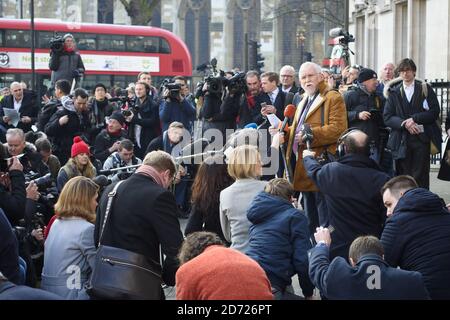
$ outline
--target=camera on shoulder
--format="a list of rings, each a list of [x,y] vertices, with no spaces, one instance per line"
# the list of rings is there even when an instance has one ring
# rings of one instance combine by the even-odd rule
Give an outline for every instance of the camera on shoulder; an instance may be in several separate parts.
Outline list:
[[[55,35],[55,36],[51,38],[49,42],[50,46],[50,49],[55,52],[62,52],[64,47],[64,40],[62,36]]]

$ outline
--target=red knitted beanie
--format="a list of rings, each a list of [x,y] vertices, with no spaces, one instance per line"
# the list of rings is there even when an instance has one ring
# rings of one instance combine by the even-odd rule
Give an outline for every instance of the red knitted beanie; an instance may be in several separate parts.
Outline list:
[[[75,136],[73,140],[73,144],[71,150],[71,158],[73,158],[77,156],[78,154],[85,153],[89,155],[90,153],[89,147],[79,136]]]

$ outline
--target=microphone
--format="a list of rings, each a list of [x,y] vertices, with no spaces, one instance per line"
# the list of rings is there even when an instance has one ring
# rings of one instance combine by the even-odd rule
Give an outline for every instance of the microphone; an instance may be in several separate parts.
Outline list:
[[[309,123],[304,123],[301,127],[302,134],[302,139],[307,145],[307,149],[310,150],[311,150],[311,144],[313,140],[313,133]]]
[[[286,94],[285,103],[285,107],[291,104],[293,104],[293,100],[295,95],[293,94],[295,93],[289,92]]]
[[[340,37],[338,36],[343,36],[344,34],[344,32],[342,28],[334,28],[329,31],[329,36],[333,38]]]
[[[244,129],[257,129],[258,127],[256,123],[250,123],[246,125],[245,124]]]
[[[296,108],[293,104],[288,104],[284,110],[284,117],[285,117],[281,126],[279,129],[279,131],[280,133],[284,131],[286,126],[287,125],[289,120],[293,118],[295,116]]]
[[[111,180],[110,180],[104,175],[99,175],[95,177],[92,180],[98,185],[102,188],[108,186],[110,183],[111,185]]]

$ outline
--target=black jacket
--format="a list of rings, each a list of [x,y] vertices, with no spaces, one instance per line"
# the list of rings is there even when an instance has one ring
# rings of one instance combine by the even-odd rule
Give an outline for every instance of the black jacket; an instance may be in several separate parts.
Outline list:
[[[347,109],[348,125],[349,128],[354,127],[359,129],[366,133],[369,136],[371,143],[372,141],[378,146],[380,142],[380,128],[384,128],[383,113],[384,107],[383,100],[375,94],[370,95],[359,87],[357,89],[349,91],[344,95],[345,104]],[[359,113],[364,111],[371,112],[371,118],[366,121],[360,120],[358,117]]]
[[[228,247],[230,245],[224,236],[220,222],[219,209],[219,203],[211,205],[211,208],[207,214],[198,209],[195,205],[192,206],[187,224],[185,230],[185,234],[186,236],[194,232],[201,231],[207,231],[216,233]]]
[[[88,116],[85,112],[81,115],[64,108],[59,110],[53,115],[45,126],[45,133],[52,139],[53,145],[53,150],[55,154],[59,159],[62,164],[66,163],[71,154],[71,147],[73,143],[73,138],[76,136],[83,136],[88,131],[89,125]],[[66,115],[69,117],[69,122],[62,126],[59,123],[59,119]]]
[[[388,85],[385,90],[387,101],[385,106],[383,115],[385,124],[392,129],[388,143],[388,147],[392,152],[394,160],[403,159],[406,154],[406,139],[418,139],[424,143],[429,143],[433,134],[433,126],[438,118],[440,111],[439,103],[435,93],[428,84],[428,91],[426,100],[429,108],[429,111],[423,108],[425,97],[423,93],[421,81],[416,80],[415,83],[414,93],[409,107],[404,91],[402,82],[392,87]],[[425,132],[412,136],[401,123],[411,117],[418,125],[424,125]]]
[[[122,130],[120,135],[116,136],[110,135],[107,130],[108,129],[104,129],[96,136],[94,146],[94,157],[104,163],[111,154],[109,151],[109,149],[115,142],[123,140],[127,137],[126,133]]]
[[[354,239],[361,235],[372,235],[380,237],[386,216],[380,191],[383,185],[389,180],[389,176],[380,170],[377,164],[371,159],[365,156],[348,154],[338,161],[327,164],[322,167],[313,157],[307,157],[303,159],[304,165],[308,175],[314,182],[325,197],[329,214],[330,224],[336,229],[332,234],[331,257],[339,256],[347,257],[350,245]]]
[[[261,114],[261,103],[265,103],[268,105],[272,105],[269,95],[263,92],[255,97],[256,103],[255,110],[255,114],[257,114],[256,119],[256,123],[259,125],[263,123],[265,119]],[[278,94],[273,105],[276,109],[276,115],[282,122],[284,118],[285,99],[287,95],[282,91],[280,89]],[[270,128],[270,123],[267,121],[261,128]]]
[[[52,70],[51,78],[52,84],[59,80],[63,79],[68,80],[71,84],[74,77],[73,70],[77,70],[81,76],[85,72],[85,68],[79,52],[68,52],[64,51],[62,52],[51,52],[49,63],[49,69]]]
[[[135,173],[120,185],[116,194],[102,239],[103,244],[125,249],[141,254],[159,264],[160,258],[159,248],[161,244],[162,252],[166,257],[163,266],[163,279],[166,284],[172,287],[175,283],[175,274],[178,267],[177,255],[183,239],[178,220],[176,203],[172,193],[156,184],[152,179],[144,175]],[[98,244],[99,234],[105,211],[109,193],[114,185],[110,185],[104,192],[98,206],[95,233],[95,243]]]
[[[0,272],[7,278],[12,282],[16,283],[20,280],[19,265],[19,259],[18,246],[17,239],[12,230],[12,227],[4,213],[2,209],[0,209]]]
[[[128,134],[130,138],[135,144],[135,148],[136,156],[142,159],[145,151],[149,143],[156,137],[160,135],[161,131],[159,115],[159,107],[156,101],[154,101],[152,97],[148,96],[147,97],[142,104],[141,104],[138,98],[136,98],[136,104],[138,107],[138,112],[133,117],[128,129]],[[140,149],[136,139],[135,132],[136,124],[142,127],[140,138]]]
[[[14,170],[9,171],[9,175],[11,182],[11,192],[2,184],[0,184],[0,206],[4,211],[9,221],[13,225],[18,225],[20,219],[24,219],[25,210],[26,194],[25,181],[25,177],[22,171]]]
[[[422,276],[419,272],[406,271],[390,267],[380,256],[373,254],[364,255],[360,258],[355,267],[351,267],[347,261],[340,256],[329,262],[328,246],[324,245],[319,245],[311,250],[309,273],[313,282],[323,295],[329,299],[350,300],[422,300],[429,299],[429,295],[425,288]],[[371,284],[374,287],[369,288],[367,284]]]
[[[428,291],[432,299],[450,299],[450,213],[445,207],[443,200],[433,193],[425,189],[417,188],[405,193],[399,200],[392,215],[387,221],[381,239],[385,252],[385,260],[393,267],[399,267],[406,270],[418,271],[422,274]]]
[[[16,127],[22,129],[25,133],[32,130],[31,128],[33,124],[35,124],[37,120],[39,109],[38,105],[37,96],[34,92],[28,90],[24,92],[22,103],[18,111],[21,117],[27,116],[31,118],[31,123],[26,124],[20,121]],[[14,97],[11,93],[11,95],[4,97],[0,103],[0,123],[7,129],[15,127],[3,122],[3,117],[5,113],[3,109],[7,108],[10,109],[14,109]]]

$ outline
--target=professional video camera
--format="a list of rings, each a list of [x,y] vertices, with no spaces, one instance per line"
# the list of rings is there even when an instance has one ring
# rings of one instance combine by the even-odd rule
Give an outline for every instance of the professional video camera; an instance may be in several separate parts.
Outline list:
[[[239,94],[245,93],[247,91],[246,74],[243,72],[239,73],[236,73],[232,78],[228,79],[225,78],[223,82],[224,84],[228,89],[230,93]]]
[[[160,87],[160,91],[161,93],[165,91],[163,90],[168,90],[169,92],[168,98],[175,100],[179,97],[181,89],[181,85],[177,83],[176,83],[172,80],[167,78],[165,79],[164,79]]]
[[[347,31],[346,31],[341,28],[334,28],[329,31],[329,33],[330,37],[335,38],[339,37],[339,42],[342,44],[348,45],[349,43],[354,42],[355,42],[355,40],[354,36]]]
[[[50,49],[55,52],[60,52],[63,50],[64,46],[64,41],[63,37],[56,34],[50,39],[49,43],[50,45]]]

